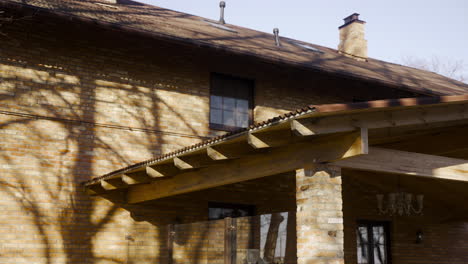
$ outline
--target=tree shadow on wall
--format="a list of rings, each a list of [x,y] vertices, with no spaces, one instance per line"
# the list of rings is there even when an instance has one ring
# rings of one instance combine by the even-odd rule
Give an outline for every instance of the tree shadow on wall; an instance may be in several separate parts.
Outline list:
[[[115,37],[111,36],[103,43],[95,43],[95,36],[88,36],[89,28],[66,22],[59,30],[42,25],[33,19],[1,27],[14,41],[9,38],[0,38],[0,129],[3,139],[0,145],[1,170],[0,191],[6,213],[1,218],[5,226],[15,230],[7,238],[37,245],[41,252],[35,253],[22,246],[5,247],[0,258],[39,259],[50,264],[65,258],[66,263],[94,263],[101,259],[115,263],[123,263],[127,261],[125,254],[125,228],[117,226],[115,218],[124,216],[128,213],[119,211],[119,205],[98,199],[92,199],[82,191],[81,183],[91,177],[149,158],[159,153],[160,146],[165,143],[159,122],[160,106],[164,105],[172,111],[178,113],[158,95],[158,79],[148,75],[142,80],[127,73],[124,63],[120,64],[115,61],[131,61],[130,55],[100,55],[100,50],[123,48],[113,44]],[[117,247],[121,254],[103,254],[93,246],[99,244],[100,232],[116,237]],[[179,116],[193,134],[193,138],[200,138],[188,121]],[[41,34],[64,37],[60,40],[52,38],[43,39]],[[119,119],[115,116],[123,116],[125,120],[123,125]],[[109,241],[107,247],[116,246]],[[38,238],[31,242],[27,242],[32,238]],[[128,216],[126,221],[132,222]]]

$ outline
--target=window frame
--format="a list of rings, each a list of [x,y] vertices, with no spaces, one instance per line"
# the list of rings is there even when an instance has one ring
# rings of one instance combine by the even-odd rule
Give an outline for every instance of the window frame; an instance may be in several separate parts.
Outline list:
[[[218,77],[227,80],[241,80],[250,83],[248,90],[248,118],[249,118],[248,122],[248,126],[252,125],[254,121],[253,111],[255,104],[254,100],[255,96],[255,80],[248,78],[244,78],[226,74],[214,72],[210,73],[210,81],[209,104],[209,111],[208,115],[209,123],[209,128],[211,129],[223,131],[235,131],[243,128],[242,127],[223,125],[225,124],[211,123],[211,113],[212,109],[211,104],[211,97],[217,94],[214,91],[214,78]]]
[[[255,216],[256,210],[256,206],[251,204],[242,204],[232,203],[214,202],[208,202],[208,219],[209,221],[214,220],[220,220],[225,218],[218,219],[220,218],[211,218],[209,213],[211,208],[217,208],[236,209],[240,209],[244,210],[248,212],[248,215],[244,217],[246,217]]]
[[[385,264],[392,264],[391,239],[391,222],[382,220],[358,220],[355,230],[356,234],[356,239],[357,237],[358,228],[363,226],[367,228],[368,242],[367,249],[369,253],[369,260],[368,264],[375,264],[374,259],[374,249],[375,247],[374,242],[373,227],[382,226],[384,229],[386,245],[385,246],[387,261]],[[359,263],[358,260],[359,255],[356,255],[356,263]],[[358,241],[356,241],[356,252],[358,247]]]

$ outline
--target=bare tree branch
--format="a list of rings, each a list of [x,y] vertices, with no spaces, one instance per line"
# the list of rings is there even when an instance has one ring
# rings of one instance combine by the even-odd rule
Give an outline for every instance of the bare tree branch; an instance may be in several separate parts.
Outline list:
[[[408,66],[420,69],[434,72],[445,76],[462,82],[468,82],[468,68],[463,60],[457,60],[441,59],[437,56],[433,56],[429,59],[426,59],[408,56],[402,58],[402,64]]]

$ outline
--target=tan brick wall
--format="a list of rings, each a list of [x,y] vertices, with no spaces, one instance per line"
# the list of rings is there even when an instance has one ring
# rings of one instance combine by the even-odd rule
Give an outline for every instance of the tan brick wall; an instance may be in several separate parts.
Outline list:
[[[141,232],[145,232],[149,230],[136,228],[128,231],[134,240],[129,243],[132,254],[131,259],[141,259],[141,256],[134,256],[133,254],[145,254],[140,245],[147,245],[151,244],[156,247],[155,251],[162,253],[156,258],[160,263],[164,263],[167,252],[166,244],[167,239],[165,227],[170,223],[177,223],[174,244],[174,257],[175,263],[196,263],[195,258],[201,263],[220,263],[212,256],[221,255],[221,264],[224,257],[224,242],[224,220],[208,223],[208,203],[212,202],[254,205],[257,215],[280,212],[293,212],[295,208],[295,185],[293,173],[288,173],[210,189],[161,199],[142,205],[144,210],[129,208],[135,215],[136,225],[152,227],[145,223],[152,223],[154,230],[159,230],[159,236],[155,236],[157,243],[152,240],[148,241],[147,235],[141,236]],[[246,248],[260,248],[259,227],[259,218],[237,218],[237,259],[240,264],[245,257]],[[289,247],[288,253],[295,256],[295,247]],[[293,224],[293,230],[287,230],[292,233],[295,227]]]
[[[163,260],[159,240],[164,241],[165,231],[157,227],[176,214],[175,205],[152,211],[153,217],[140,222],[134,220],[136,210],[144,211],[147,207],[138,207],[132,213],[106,200],[92,199],[82,192],[80,182],[136,162],[191,144],[221,132],[208,130],[208,101],[210,72],[221,72],[256,80],[255,103],[255,120],[261,120],[309,104],[350,101],[354,98],[371,99],[406,96],[411,94],[387,89],[374,93],[376,86],[267,63],[197,47],[181,46],[135,35],[102,29],[70,20],[54,20],[40,12],[31,17],[2,25],[1,31],[8,36],[0,38],[0,155],[0,207],[4,212],[0,217],[1,234],[0,263],[124,263],[130,254],[140,263],[152,263]],[[138,234],[140,247],[128,251],[130,242],[124,238],[129,234]],[[193,207],[184,212],[189,220],[195,220],[200,207]]]
[[[340,42],[338,46],[339,51],[345,54],[364,59],[367,59],[368,53],[367,41],[365,38],[365,24],[358,22],[354,22],[343,27],[339,31],[340,38]]]
[[[342,201],[341,192],[341,172],[340,168],[325,166],[307,169],[299,169],[296,173],[296,187],[297,213],[296,217],[297,243],[297,250],[298,264],[344,264],[343,223]]]

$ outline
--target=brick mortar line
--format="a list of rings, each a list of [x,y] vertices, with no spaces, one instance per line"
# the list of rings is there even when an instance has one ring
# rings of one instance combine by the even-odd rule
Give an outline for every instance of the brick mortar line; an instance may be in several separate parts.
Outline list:
[[[38,119],[46,120],[59,121],[69,123],[76,123],[92,125],[92,126],[124,130],[137,131],[148,132],[158,134],[162,134],[174,136],[179,136],[184,137],[201,139],[205,140],[211,138],[209,137],[199,136],[195,135],[179,133],[175,132],[169,132],[158,130],[141,128],[116,125],[92,122],[82,120],[70,119],[61,118],[45,116],[30,114],[17,112],[13,112],[0,110],[0,114],[27,118],[39,120]]]

